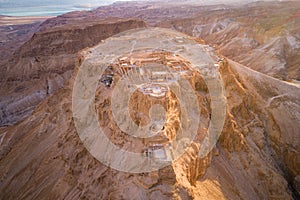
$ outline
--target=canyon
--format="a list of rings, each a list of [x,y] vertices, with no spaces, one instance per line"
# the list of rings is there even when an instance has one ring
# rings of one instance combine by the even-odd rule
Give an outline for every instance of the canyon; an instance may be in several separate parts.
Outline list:
[[[29,24],[10,25],[2,25],[0,30],[4,30],[1,38],[9,38],[0,43],[7,48],[1,48],[0,77],[0,199],[297,199],[300,195],[300,124],[300,74],[299,70],[300,28],[299,1],[287,2],[259,2],[242,5],[217,5],[203,6],[196,3],[122,2],[99,8],[91,11],[73,12]],[[210,153],[203,157],[197,156],[202,147],[199,143],[207,132],[212,112],[210,92],[203,76],[189,68],[190,63],[165,52],[145,53],[134,52],[136,63],[132,62],[129,54],[112,65],[108,74],[114,74],[113,82],[109,79],[100,79],[95,96],[95,107],[100,125],[104,130],[106,136],[117,146],[137,151],[151,144],[146,140],[137,140],[125,134],[114,121],[112,106],[113,92],[118,81],[121,81],[120,66],[141,63],[150,58],[167,66],[172,62],[187,69],[189,74],[187,79],[195,92],[201,109],[200,127],[197,132],[196,138],[182,156],[166,167],[151,172],[139,173],[124,172],[108,167],[95,158],[89,151],[78,133],[72,105],[72,97],[75,83],[82,65],[93,55],[110,52],[96,49],[124,33],[136,30],[153,30],[154,27],[181,32],[182,36],[193,43],[212,50],[217,57],[218,69],[225,90],[226,104],[224,126],[218,141]],[[155,96],[148,96],[139,91],[133,94],[129,102],[132,118],[138,124],[149,122],[148,109],[158,102],[169,109],[165,116],[176,116],[163,128],[167,139],[172,140],[178,127],[180,109],[175,106],[179,103],[171,92],[165,92],[167,100],[160,101]],[[11,28],[22,31],[7,36]],[[164,37],[158,35],[156,40],[164,41]]]

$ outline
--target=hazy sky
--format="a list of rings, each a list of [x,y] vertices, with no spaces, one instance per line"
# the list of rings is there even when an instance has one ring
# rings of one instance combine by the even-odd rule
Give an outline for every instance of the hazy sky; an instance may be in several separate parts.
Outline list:
[[[95,8],[101,6],[110,4],[117,1],[140,1],[138,0],[0,0],[0,15],[17,16],[56,16],[67,12],[79,10],[85,10]],[[175,1],[184,4],[190,2],[197,2],[198,4],[207,5],[224,3],[228,3],[241,4],[256,1],[258,0],[148,0],[150,1],[163,1],[172,3]],[[146,2],[147,0],[141,0]]]
[[[68,12],[78,10],[89,9],[113,3],[116,0],[0,0],[0,15],[17,16],[56,16]]]
[[[0,0],[0,6],[36,6],[55,5],[72,5],[85,4],[100,5],[112,3],[116,1],[116,0]],[[124,1],[126,0],[122,0],[120,1]]]
[[[0,6],[7,6],[11,5],[20,6],[32,6],[51,5],[67,5],[86,4],[100,5],[112,3],[116,1],[132,1],[130,0],[0,0]],[[254,0],[195,0],[193,1],[204,3],[202,4],[211,3],[216,3],[223,2],[223,3],[235,1],[233,2],[243,2],[256,1]],[[172,2],[172,0],[162,0],[160,1],[165,1]],[[191,1],[189,0],[182,0],[182,2],[187,1]]]
[[[0,0],[0,9],[1,7],[14,6],[36,6],[57,5],[76,5],[80,4],[81,5],[86,4],[90,4],[94,6],[99,5],[109,4],[114,2],[117,1],[132,1],[130,0]],[[220,3],[229,3],[233,2],[238,3],[243,3],[253,1],[258,1],[256,0],[181,0],[181,2],[189,1],[193,1],[205,4]],[[162,1],[172,2],[174,0],[159,0]]]

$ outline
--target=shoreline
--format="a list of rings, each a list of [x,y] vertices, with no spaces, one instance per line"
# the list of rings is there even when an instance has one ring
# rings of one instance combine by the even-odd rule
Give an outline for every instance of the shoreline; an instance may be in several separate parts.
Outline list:
[[[9,16],[1,15],[0,18],[0,26],[7,26],[16,25],[31,24],[37,22],[39,22],[47,20],[47,19],[57,17],[55,16]]]
[[[109,5],[111,4],[94,4],[96,5],[88,4],[67,4],[65,5],[47,5],[37,6],[39,5],[33,6],[29,6],[3,7],[2,8],[0,4],[0,16],[22,17],[31,17],[58,16],[67,13],[77,11],[87,11],[95,9],[101,6]]]

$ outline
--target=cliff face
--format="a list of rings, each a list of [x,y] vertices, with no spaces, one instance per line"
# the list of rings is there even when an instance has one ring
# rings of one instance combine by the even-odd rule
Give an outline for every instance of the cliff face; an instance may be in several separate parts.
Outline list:
[[[211,9],[205,10],[185,19],[178,19],[161,22],[158,26],[174,28],[178,30],[203,39],[211,45],[217,45],[220,49],[223,55],[230,57],[231,59],[257,71],[261,72],[270,76],[284,80],[300,80],[300,72],[298,67],[300,62],[297,56],[300,52],[299,28],[300,28],[299,14],[300,2],[281,2],[283,3],[274,2],[272,5],[265,2],[259,2],[240,7],[232,7],[220,9]]]
[[[300,194],[299,124],[300,118],[300,89],[296,82],[288,82],[280,80],[299,79],[299,2],[272,3],[258,3],[250,4],[246,7],[218,5],[206,6],[185,4],[153,3],[120,3],[87,12],[72,12],[31,26],[36,32],[32,38],[15,51],[13,59],[8,59],[12,52],[6,51],[1,58],[7,58],[0,62],[0,199],[250,199],[298,199]],[[199,158],[200,142],[207,131],[211,117],[211,101],[208,89],[202,76],[189,69],[187,79],[196,92],[201,111],[200,125],[196,139],[182,156],[171,165],[153,172],[136,174],[121,172],[105,166],[89,153],[79,136],[75,125],[72,107],[72,96],[74,81],[80,66],[97,47],[89,48],[111,36],[129,29],[144,27],[149,26],[166,27],[186,33],[201,45],[205,43],[198,38],[204,38],[207,44],[214,45],[226,57],[219,62],[219,71],[225,88],[227,102],[225,124],[218,142],[207,156]],[[98,120],[106,135],[117,146],[134,151],[144,151],[146,146],[153,145],[147,139],[139,140],[133,139],[121,130],[116,123],[111,109],[113,92],[116,82],[121,80],[120,66],[132,63],[128,55],[117,64],[112,65],[106,76],[99,80],[95,97]],[[165,114],[171,118],[169,124],[155,129],[163,131],[163,137],[156,140],[172,140],[176,135],[180,120],[178,116],[181,112],[175,93],[168,92],[164,101],[137,91],[132,96],[128,102],[131,110],[130,116],[138,124],[146,124],[149,120],[149,108],[157,103],[170,110]],[[173,60],[168,57],[173,56],[164,51],[140,54],[132,51],[138,60],[144,56],[146,61],[155,60],[164,65],[172,63],[188,66],[181,58]],[[4,30],[12,33],[10,44],[20,39],[17,46],[32,35],[32,31],[26,32],[28,26],[18,27],[27,33],[20,36],[8,27],[0,27],[0,31]],[[127,42],[134,51],[135,45],[131,40]],[[135,17],[139,19],[120,19],[116,17],[127,18]],[[113,83],[110,78],[112,72],[114,76]],[[179,36],[175,42],[182,42]]]
[[[267,76],[252,70],[228,59],[220,63],[220,71],[226,92],[227,104],[225,125],[220,138],[212,152],[202,159],[197,157],[200,146],[195,141],[184,155],[170,166],[151,173],[135,174],[120,172],[107,167],[91,156],[81,141],[76,131],[72,115],[72,107],[71,103],[74,80],[79,66],[90,52],[96,49],[92,48],[84,51],[79,59],[79,63],[67,85],[60,89],[53,95],[41,102],[32,115],[16,125],[1,128],[1,146],[0,163],[3,167],[0,174],[1,180],[0,195],[1,199],[128,199],[292,199],[292,195],[297,195],[297,185],[299,185],[299,123],[294,123],[300,120],[300,91],[298,87]],[[110,104],[109,98],[113,88],[109,88],[100,83],[96,95],[99,119],[111,140],[123,147],[128,140],[120,135],[121,131],[111,122],[112,114],[109,110]],[[198,76],[190,76],[190,82],[195,90],[199,92],[199,102],[207,92],[205,82]],[[138,93],[133,96],[134,105],[133,109],[143,111],[147,106],[151,105],[151,101],[143,101],[143,96]],[[210,109],[205,102],[201,102],[204,118],[202,124],[207,124]],[[139,116],[132,114],[136,120],[144,121]],[[116,74],[118,68],[113,65]]]
[[[200,2],[194,1],[193,3],[189,2],[182,3],[178,2],[168,3],[161,2],[151,3],[147,2],[139,3],[133,3],[127,2],[99,8],[91,12],[77,13],[72,13],[60,18],[58,24],[64,24],[67,17],[78,18],[82,17],[87,20],[94,17],[106,18],[113,17],[120,17],[124,18],[133,17],[144,20],[149,25],[163,27],[174,29],[202,39],[211,45],[217,45],[221,50],[222,54],[250,68],[268,75],[283,80],[300,80],[299,61],[300,46],[299,35],[300,25],[299,11],[300,5],[299,1],[269,2],[258,2],[245,5],[224,5],[223,4],[202,6]],[[49,27],[56,25],[53,23],[48,23]]]
[[[51,93],[62,86],[74,66],[75,55],[78,50],[94,45],[99,41],[123,30],[145,26],[141,19],[149,26],[155,26],[171,28],[203,39],[212,46],[218,46],[222,54],[250,68],[276,78],[297,83],[299,79],[299,51],[300,47],[299,36],[299,2],[282,2],[270,3],[264,2],[248,4],[247,6],[221,5],[204,6],[197,3],[192,4],[188,3],[184,4],[154,3],[132,3],[120,3],[109,6],[101,7],[93,11],[73,12],[46,21],[39,27],[34,26],[38,31],[33,38],[17,51],[12,59],[8,62],[1,64],[0,73],[1,86],[0,93],[3,97],[1,101],[8,105],[12,101],[20,102],[26,101],[22,95],[12,95],[13,90],[20,91],[27,96],[33,96],[35,102],[39,102]],[[2,108],[0,118],[3,124],[12,124],[22,119],[38,104],[29,99],[30,103],[25,108],[33,106],[24,113],[15,110]],[[26,30],[19,29],[11,42],[24,41],[32,32],[22,39],[19,33]],[[119,18],[134,18],[139,20],[128,20],[128,22],[117,22]],[[34,92],[28,92],[26,88],[34,88]],[[3,55],[10,55],[5,50]],[[45,78],[40,74],[48,74]],[[7,107],[16,107],[15,104]],[[6,26],[3,30],[10,29]],[[19,107],[25,110],[24,106]],[[9,114],[11,119],[7,118]]]
[[[1,97],[0,106],[0,125],[12,124],[27,117],[41,101],[53,93],[64,85],[65,81],[69,79],[75,64],[78,51],[87,47],[93,46],[102,40],[125,30],[146,26],[143,21],[135,20],[126,20],[114,19],[104,21],[86,21],[75,25],[70,23],[64,26],[60,27],[45,28],[47,23],[41,25],[38,32],[35,33],[32,38],[19,48],[14,54],[13,58],[1,66],[0,81],[1,86],[0,93]],[[49,21],[55,21],[57,18],[53,18]]]
[[[8,61],[7,60],[12,58],[14,51],[16,50],[27,41],[28,41],[37,30],[39,26],[42,22],[48,18],[49,17],[16,17],[0,16],[0,51],[0,66],[1,66]]]

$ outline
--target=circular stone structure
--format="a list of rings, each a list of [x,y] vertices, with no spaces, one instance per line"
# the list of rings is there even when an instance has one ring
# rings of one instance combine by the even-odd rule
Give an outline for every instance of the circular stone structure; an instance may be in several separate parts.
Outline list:
[[[107,67],[126,55],[130,55],[140,51],[169,52],[179,56],[190,63],[189,66],[203,77],[209,91],[211,100],[211,118],[207,134],[201,144],[201,148],[199,152],[199,157],[205,157],[212,149],[215,145],[221,133],[224,124],[226,112],[226,100],[222,81],[216,65],[217,59],[217,55],[209,46],[200,44],[191,37],[181,33],[172,30],[159,28],[144,28],[127,31],[107,39],[93,48],[90,48],[78,70],[74,85],[72,99],[72,108],[75,126],[79,136],[86,148],[94,157],[107,166],[117,170],[132,173],[141,173],[155,171],[171,164],[181,156],[190,145],[197,133],[200,114],[197,98],[189,82],[180,76],[170,82],[161,80],[162,75],[170,70],[163,70],[151,72],[151,69],[155,69],[158,67],[151,67],[140,71],[144,74],[147,69],[153,75],[148,82],[137,77],[133,74],[129,80],[128,76],[122,77],[114,88],[111,100],[111,108],[115,122],[122,131],[132,136],[136,137],[145,138],[153,136],[163,126],[162,122],[152,118],[151,121],[147,126],[143,127],[136,125],[130,117],[128,103],[131,95],[137,90],[150,90],[159,97],[165,91],[171,90],[176,96],[180,103],[181,114],[180,119],[181,125],[175,139],[162,148],[148,152],[156,156],[147,157],[142,153],[129,152],[113,144],[105,135],[99,124],[95,107],[95,94],[99,79]],[[164,118],[165,111],[163,107],[157,106],[155,116]],[[153,127],[153,125],[159,125],[159,128]],[[163,86],[158,86],[163,81]],[[151,82],[154,76],[155,81]],[[168,155],[166,158],[161,155]],[[183,71],[182,74],[187,73]]]

